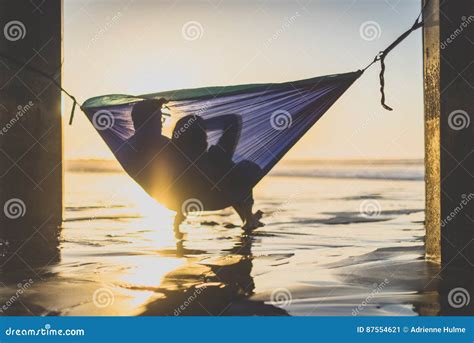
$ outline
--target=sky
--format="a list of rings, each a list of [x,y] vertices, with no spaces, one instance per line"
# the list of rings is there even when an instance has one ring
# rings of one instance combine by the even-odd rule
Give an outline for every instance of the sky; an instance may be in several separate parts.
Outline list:
[[[353,71],[365,67],[376,54],[412,25],[420,10],[420,0],[282,0],[264,1],[210,0],[206,1],[116,0],[64,0],[64,52],[63,85],[82,102],[91,97],[110,93],[141,94],[173,89],[248,83],[280,82]],[[395,111],[389,112],[381,108],[378,75],[380,68],[377,64],[368,69],[287,155],[287,159],[368,159],[423,158],[423,94],[421,29],[411,35],[386,58],[386,101]],[[73,126],[65,126],[65,159],[89,159],[114,158],[84,115],[76,113]],[[71,104],[65,100],[63,113],[67,122]]]

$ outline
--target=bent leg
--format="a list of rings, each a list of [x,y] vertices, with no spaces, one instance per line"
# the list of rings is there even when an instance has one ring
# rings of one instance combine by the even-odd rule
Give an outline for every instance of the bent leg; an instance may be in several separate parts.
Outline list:
[[[177,239],[182,239],[183,237],[183,235],[179,229],[180,225],[186,218],[182,213],[181,211],[178,211],[175,216],[173,226],[175,237]]]
[[[253,213],[252,209],[254,202],[252,192],[250,192],[248,196],[241,201],[234,203],[233,207],[236,211],[240,217],[243,223],[243,229],[247,231],[248,230],[253,230],[259,227],[265,226],[260,221],[263,213],[260,211]]]
[[[235,210],[239,216],[243,223],[245,223],[246,219],[247,218],[252,214],[253,198],[252,194],[249,195],[250,199],[250,200],[246,199],[242,201],[237,202],[232,205]]]

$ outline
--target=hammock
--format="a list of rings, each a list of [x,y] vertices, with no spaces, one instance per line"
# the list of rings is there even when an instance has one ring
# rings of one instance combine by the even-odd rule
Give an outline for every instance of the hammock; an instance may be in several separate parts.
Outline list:
[[[136,176],[137,172],[146,167],[147,161],[143,161],[141,166],[137,166],[137,152],[129,143],[135,132],[131,114],[134,106],[145,99],[167,99],[166,107],[174,120],[189,115],[198,116],[205,120],[219,121],[219,117],[230,114],[238,115],[242,120],[240,136],[231,160],[236,164],[243,161],[258,166],[255,176],[247,180],[243,188],[252,189],[290,149],[319,119],[362,73],[362,71],[319,77],[303,80],[281,83],[257,84],[176,90],[137,96],[121,95],[109,95],[91,98],[84,103],[82,108],[91,122],[123,167],[147,192],[156,197],[152,189],[152,183],[145,182]],[[208,147],[216,145],[224,130],[212,129],[206,131]],[[157,137],[162,133],[157,132]]]
[[[253,176],[241,178],[246,184],[239,184],[240,188],[251,190],[292,147],[317,121],[363,72],[379,60],[381,67],[379,77],[380,81],[381,103],[385,109],[392,110],[385,102],[384,85],[385,59],[392,50],[414,31],[423,26],[422,16],[430,0],[427,0],[413,25],[384,50],[380,51],[366,67],[355,72],[326,76],[291,82],[267,84],[257,84],[177,90],[138,96],[122,95],[109,95],[91,98],[80,107],[85,113],[127,173],[133,178],[151,195],[172,209],[178,210],[179,204],[167,203],[161,194],[168,191],[157,189],[152,174],[149,178],[139,177],[141,172],[149,167],[151,160],[143,159],[131,143],[136,133],[131,115],[134,107],[143,100],[163,99],[167,101],[166,106],[174,119],[190,115],[200,117],[204,122],[209,121],[218,122],[226,116],[230,114],[239,116],[241,122],[238,141],[231,157],[231,163],[234,167],[244,164],[251,167]],[[54,76],[16,59],[4,52],[0,52],[1,57],[25,69],[47,78],[73,100],[73,105],[69,123],[72,124],[74,112],[78,103],[75,97],[64,89]],[[224,126],[219,129],[214,126],[206,129],[207,147],[215,147],[223,135]],[[229,206],[232,202],[231,196],[240,197],[235,187],[225,195],[228,202],[219,204],[220,208]],[[219,191],[219,184],[229,175],[225,174],[221,179],[211,180],[213,185],[209,192]],[[218,208],[214,205],[208,206],[199,202],[190,204],[198,210]],[[151,146],[155,138],[152,134],[149,140]],[[156,132],[156,140],[160,138],[160,132]]]

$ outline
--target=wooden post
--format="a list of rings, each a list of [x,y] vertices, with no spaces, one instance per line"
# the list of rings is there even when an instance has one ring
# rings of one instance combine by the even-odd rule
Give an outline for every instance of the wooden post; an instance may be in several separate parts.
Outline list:
[[[472,277],[474,268],[474,101],[473,93],[474,83],[474,17],[472,0],[443,1],[437,0],[430,0],[424,15],[423,47],[424,55],[425,133],[426,197],[426,257],[441,263],[439,290],[440,315],[469,315],[474,309],[474,282]]]
[[[426,13],[423,39],[424,57],[425,116],[426,166],[426,252],[428,257],[440,261],[444,267],[449,265],[472,269],[474,265],[474,99],[474,17],[472,0],[446,1],[430,0]]]
[[[62,43],[62,0],[35,1],[23,0],[1,0],[0,5],[0,52],[23,62],[19,64],[7,59],[0,58],[0,237],[2,262],[0,266],[5,269],[9,264],[27,269],[34,265],[52,262],[57,254],[57,241],[62,218],[62,139],[61,92],[51,81],[29,71],[26,66],[34,67],[54,76],[57,81],[61,83]]]
[[[426,9],[424,15],[423,40],[424,64],[424,101],[425,123],[425,215],[426,236],[425,241],[426,256],[431,259],[438,261],[441,259],[441,230],[440,183],[441,178],[440,173],[440,63],[439,11],[439,0],[433,0]]]

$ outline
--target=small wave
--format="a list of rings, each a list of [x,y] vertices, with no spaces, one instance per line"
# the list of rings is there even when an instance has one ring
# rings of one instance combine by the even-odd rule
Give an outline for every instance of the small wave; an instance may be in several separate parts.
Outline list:
[[[286,170],[277,170],[269,174],[270,176],[277,177],[292,177],[315,178],[347,179],[389,180],[410,181],[420,181],[424,180],[424,172],[417,170],[410,171],[400,170],[392,170],[388,171],[374,170],[373,171],[367,170],[307,170],[290,169]]]
[[[80,211],[94,210],[101,209],[111,209],[122,208],[126,208],[126,206],[124,205],[95,205],[97,206],[92,205],[90,206],[66,206],[65,209],[67,211],[75,211],[73,212]]]
[[[78,217],[68,218],[64,219],[64,222],[86,221],[107,220],[115,220],[134,219],[141,218],[141,216],[137,215],[112,215],[108,216],[104,216],[84,217]]]

